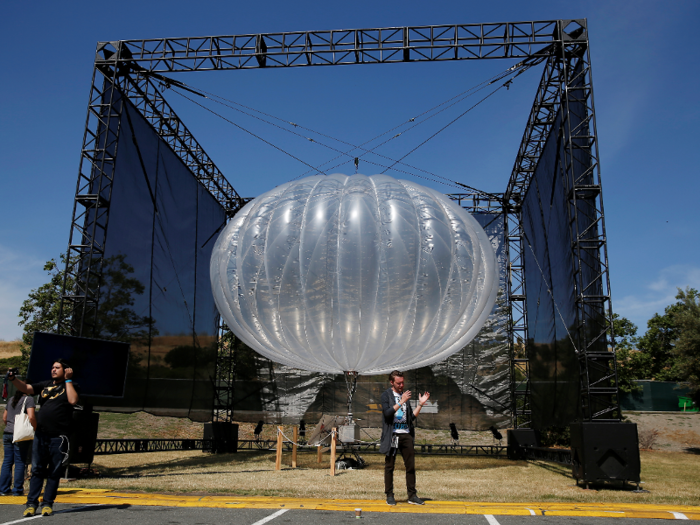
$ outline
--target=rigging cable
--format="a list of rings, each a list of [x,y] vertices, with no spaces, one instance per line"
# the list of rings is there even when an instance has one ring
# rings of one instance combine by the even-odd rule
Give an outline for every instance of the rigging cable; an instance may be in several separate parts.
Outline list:
[[[459,115],[432,135],[416,146],[393,164],[386,169],[392,169],[394,165],[395,165],[413,153],[418,149],[463,117],[497,92],[504,87],[509,88],[515,78],[531,67],[527,65],[526,69],[522,69],[516,74],[514,78],[509,80],[495,89],[485,97],[480,100],[475,104]],[[478,90],[484,89],[486,85]]]
[[[216,100],[212,99],[207,95],[230,103],[279,121],[336,141],[352,147],[351,152],[355,149],[363,149],[362,146],[366,145],[399,128],[410,123],[452,101],[459,98],[456,103],[460,102],[470,92],[476,89],[483,84],[489,85],[507,76],[524,65],[525,60],[505,70],[461,93],[456,95],[445,101],[421,113],[367,141],[358,146],[329,135],[264,112],[202,89],[194,88],[178,81],[170,83],[199,95],[221,104],[231,107]],[[252,116],[248,113],[232,108],[245,114]],[[265,120],[258,117],[254,117],[265,122]],[[331,159],[329,162],[336,159]]]
[[[391,170],[438,183],[466,188],[489,197],[499,199],[496,195],[488,193],[417,167],[401,162],[405,158],[494,94],[503,87],[508,87],[515,78],[538,62],[527,63],[523,61],[461,93],[441,103],[357,146],[348,142],[255,109],[206,91],[197,89],[180,82],[161,77],[167,87],[178,87],[290,133],[339,153],[339,155],[320,165],[315,167],[239,125],[229,119],[178,91],[174,92],[249,134],[311,168],[312,169],[290,180],[295,180],[311,172],[327,174],[321,167],[343,156],[348,156],[355,162],[356,170],[360,158],[370,153],[389,160],[395,160],[373,151],[391,141],[485,88],[515,73],[515,77],[500,86],[420,144],[389,166],[366,160],[365,162],[385,169],[382,173]],[[293,126],[350,146],[352,148],[345,152],[299,133],[227,104],[221,100],[231,103]],[[364,146],[393,131],[413,122],[409,128],[397,134],[368,150]],[[407,171],[395,168],[397,164],[422,172],[442,180],[423,176]],[[415,122],[420,117],[447,105],[421,121]],[[350,154],[358,148],[364,152],[357,157]],[[334,169],[344,164],[343,162],[329,169]]]
[[[377,153],[376,149],[406,132],[434,117],[477,92],[517,72],[516,77],[534,65],[523,61],[503,71],[467,90],[435,106],[375,137],[358,146],[312,129],[258,110],[204,90],[197,91],[197,89],[179,82],[174,85],[246,115],[339,153],[339,155],[320,165],[319,168],[343,156],[348,156],[354,161],[356,172],[359,159],[369,153],[388,160],[393,161],[390,157]],[[246,112],[221,101],[222,100],[276,120],[350,146],[350,150],[344,152],[333,147]],[[447,178],[409,164],[397,161],[392,166],[398,163],[407,167],[444,180],[440,181],[433,178],[421,176],[411,172],[394,168],[395,171],[441,184],[462,187],[498,200],[498,196],[477,189],[470,186]],[[456,101],[423,120],[416,123],[406,130],[375,146],[371,149],[362,148],[364,145],[370,143],[392,131],[412,122],[424,115],[432,112],[452,101]],[[375,162],[364,160],[368,163],[385,169],[390,169],[386,165]],[[350,153],[356,149],[361,149],[364,153],[354,158]],[[290,180],[295,180],[309,173],[308,171]],[[344,162],[331,167],[334,169],[344,164]],[[503,85],[508,87],[512,79]],[[317,167],[312,172],[320,172]],[[165,83],[167,87],[173,85]]]
[[[276,145],[270,142],[249,130],[241,126],[222,115],[212,110],[204,105],[177,91],[173,91],[178,95],[186,99],[218,117],[248,134],[296,160],[312,169],[315,172],[327,175],[324,171],[319,169],[297,157],[291,153]]]

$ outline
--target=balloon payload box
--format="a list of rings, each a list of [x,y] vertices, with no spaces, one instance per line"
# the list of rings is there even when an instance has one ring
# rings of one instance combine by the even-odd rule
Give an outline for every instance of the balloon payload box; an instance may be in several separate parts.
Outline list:
[[[360,427],[354,423],[340,426],[338,430],[338,438],[340,442],[345,443],[354,443],[360,440]]]

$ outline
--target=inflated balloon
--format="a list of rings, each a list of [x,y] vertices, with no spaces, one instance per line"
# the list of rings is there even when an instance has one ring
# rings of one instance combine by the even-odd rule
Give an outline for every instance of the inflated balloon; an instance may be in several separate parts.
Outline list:
[[[381,374],[396,369],[411,369],[435,363],[460,350],[476,335],[493,308],[499,284],[495,256],[484,230],[466,211],[440,193],[414,183],[382,175],[333,175],[310,177],[282,185],[250,201],[229,223],[218,238],[211,260],[211,282],[217,306],[228,327],[251,348],[276,362],[307,370],[332,373]]]

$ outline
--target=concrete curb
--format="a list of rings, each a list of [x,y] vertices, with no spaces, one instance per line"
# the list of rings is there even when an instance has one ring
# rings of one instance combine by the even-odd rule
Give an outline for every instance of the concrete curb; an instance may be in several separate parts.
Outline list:
[[[427,501],[424,506],[413,505],[399,501],[396,506],[389,506],[382,500],[355,500],[235,496],[198,496],[132,493],[93,489],[59,489],[57,503],[64,504],[93,505],[97,504],[116,505],[183,507],[233,508],[328,510],[352,512],[359,507],[364,512],[415,513],[428,514],[467,514],[541,516],[574,516],[628,518],[677,519],[700,520],[700,506],[662,505],[623,503],[614,504],[598,503],[544,503],[540,502],[506,503],[439,501]],[[0,504],[22,505],[27,501],[25,497],[6,496],[0,499]]]

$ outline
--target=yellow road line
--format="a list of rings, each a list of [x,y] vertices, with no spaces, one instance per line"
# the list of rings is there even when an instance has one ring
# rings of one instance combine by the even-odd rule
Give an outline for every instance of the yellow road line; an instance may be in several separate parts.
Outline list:
[[[512,503],[428,501],[422,507],[401,502],[395,507],[389,506],[382,500],[353,500],[248,496],[197,496],[162,494],[128,493],[107,490],[87,489],[59,489],[58,503],[73,504],[101,504],[182,507],[283,509],[328,510],[353,512],[357,507],[366,512],[376,512],[442,514],[520,515],[569,516],[654,518],[659,519],[679,519],[679,513],[691,520],[700,520],[700,506],[662,505],[626,503],[554,503],[530,502]],[[23,504],[26,498],[8,496],[0,499],[0,504]]]

